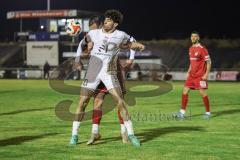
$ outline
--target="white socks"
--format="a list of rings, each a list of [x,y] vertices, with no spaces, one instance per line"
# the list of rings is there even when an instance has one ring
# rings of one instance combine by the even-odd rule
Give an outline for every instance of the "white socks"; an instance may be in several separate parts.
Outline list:
[[[134,135],[133,127],[132,124],[131,120],[127,120],[129,121],[124,121],[124,124],[127,130],[129,136],[130,135]]]
[[[180,112],[183,114],[185,114],[185,110],[181,109],[180,108]]]
[[[74,135],[78,135],[78,130],[80,126],[80,122],[76,121],[73,121],[72,132],[72,137]]]
[[[127,131],[125,125],[124,124],[120,124],[121,130],[121,134],[123,134]]]
[[[185,114],[185,110],[181,109],[180,108],[180,112],[183,114]],[[211,115],[211,113],[209,112],[204,113],[207,115]]]
[[[134,135],[133,127],[132,124],[131,120],[127,120],[129,121],[124,121],[124,124],[120,124],[121,128],[121,134],[124,134],[127,130],[128,135]],[[78,135],[78,131],[80,126],[80,122],[76,121],[73,121],[72,131],[72,135]],[[92,133],[94,134],[98,134],[99,132],[99,125],[97,124],[92,124]]]
[[[209,112],[204,113],[207,115],[211,115],[211,113]]]
[[[98,134],[99,132],[99,125],[97,124],[92,124],[92,133],[94,134]]]

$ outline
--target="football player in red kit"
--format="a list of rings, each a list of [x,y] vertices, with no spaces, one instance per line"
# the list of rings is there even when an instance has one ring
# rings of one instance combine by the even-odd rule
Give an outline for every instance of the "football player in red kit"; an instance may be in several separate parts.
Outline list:
[[[184,89],[183,87],[181,108],[177,115],[177,117],[183,119],[184,117],[188,101],[188,94],[191,89],[194,90],[199,90],[205,107],[206,113],[205,111],[204,117],[205,119],[209,119],[211,114],[210,113],[210,109],[209,100],[208,96],[206,92],[206,89],[208,89],[208,83],[207,81],[208,77],[211,67],[211,60],[207,49],[200,42],[200,38],[199,33],[194,31],[191,35],[191,39],[192,45],[189,49],[189,55],[190,61],[189,70],[188,68]]]

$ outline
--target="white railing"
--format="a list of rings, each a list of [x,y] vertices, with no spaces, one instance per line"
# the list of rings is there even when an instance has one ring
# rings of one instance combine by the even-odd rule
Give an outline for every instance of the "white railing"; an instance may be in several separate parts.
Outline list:
[[[177,69],[171,70],[167,72],[160,70],[147,70],[141,69],[143,70],[131,70],[127,72],[123,72],[124,78],[127,80],[141,80],[145,81],[154,80],[163,80],[167,79],[176,80],[185,80],[186,75],[186,71],[185,69],[181,69],[177,70]],[[0,78],[11,79],[44,79],[44,72],[43,69],[37,68],[0,68]],[[209,75],[209,81],[236,81],[237,79],[237,74],[239,78],[240,76],[240,72],[236,70],[222,70],[220,71],[216,69],[212,69],[212,70]],[[83,79],[85,74],[86,70],[82,70],[81,72],[72,70],[72,71],[65,72],[62,76],[61,71],[56,70],[56,68],[52,68],[49,72],[50,75],[55,78],[56,77],[62,77],[59,79],[72,80]],[[48,78],[46,77],[45,77],[46,80]]]

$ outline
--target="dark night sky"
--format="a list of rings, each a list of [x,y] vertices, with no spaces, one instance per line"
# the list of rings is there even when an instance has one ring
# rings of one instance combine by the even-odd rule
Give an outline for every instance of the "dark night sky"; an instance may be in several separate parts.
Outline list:
[[[103,12],[108,9],[119,9],[124,15],[124,21],[120,28],[138,39],[143,40],[174,38],[187,38],[192,30],[196,30],[200,32],[203,37],[216,38],[240,38],[240,18],[239,5],[237,5],[237,0],[225,0],[223,1],[209,0],[137,0],[51,0],[51,9],[76,9]],[[1,25],[0,30],[0,39],[2,40],[8,37],[12,38],[13,32],[19,30],[19,21],[10,20],[6,20],[6,12],[12,10],[29,10],[46,9],[46,4],[47,0],[5,0],[0,2],[0,21]],[[38,22],[37,20],[24,20],[24,29],[37,28]]]

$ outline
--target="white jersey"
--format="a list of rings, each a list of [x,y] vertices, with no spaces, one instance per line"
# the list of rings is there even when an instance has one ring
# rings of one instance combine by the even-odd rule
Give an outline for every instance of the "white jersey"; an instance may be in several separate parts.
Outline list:
[[[96,57],[94,58],[99,58],[102,62],[102,71],[105,72],[112,73],[116,72],[117,68],[117,66],[116,68],[117,62],[118,54],[120,50],[120,45],[125,44],[129,42],[131,37],[124,32],[122,31],[116,30],[112,33],[105,33],[101,30],[103,29],[97,29],[95,30],[91,30],[88,34],[89,37],[94,44],[93,48],[91,51],[90,55]]]
[[[81,56],[83,51],[82,50],[82,45],[84,40],[85,39],[81,40],[78,46],[77,51],[75,55],[75,58],[77,58],[76,61],[77,62],[81,61],[80,60],[80,56]],[[136,59],[135,58],[135,53],[136,51],[132,49],[130,49],[129,59],[132,60]],[[129,41],[132,42],[136,42],[136,40],[132,37],[130,37]]]
[[[116,30],[112,33],[105,33],[100,29],[95,29],[97,30],[92,30],[88,33],[86,38],[89,43],[89,39],[94,44],[90,54],[90,58],[89,60],[87,72],[86,72],[84,80],[82,84],[82,87],[87,88],[91,90],[95,90],[100,83],[102,81],[107,88],[109,90],[116,87],[120,87],[119,82],[117,75],[117,66],[118,54],[120,50],[120,46],[128,43],[134,41],[134,39],[130,39],[131,37],[124,32],[117,30]],[[81,41],[78,48],[76,56],[80,61],[80,57],[82,53],[82,49],[81,44],[82,46],[83,41]],[[134,59],[134,57],[135,51],[132,50],[131,50],[130,59]]]
[[[136,51],[132,49],[130,49],[130,54],[129,58],[130,60],[134,60],[135,58],[135,53]],[[136,42],[136,41],[132,36],[130,39],[130,42]]]

